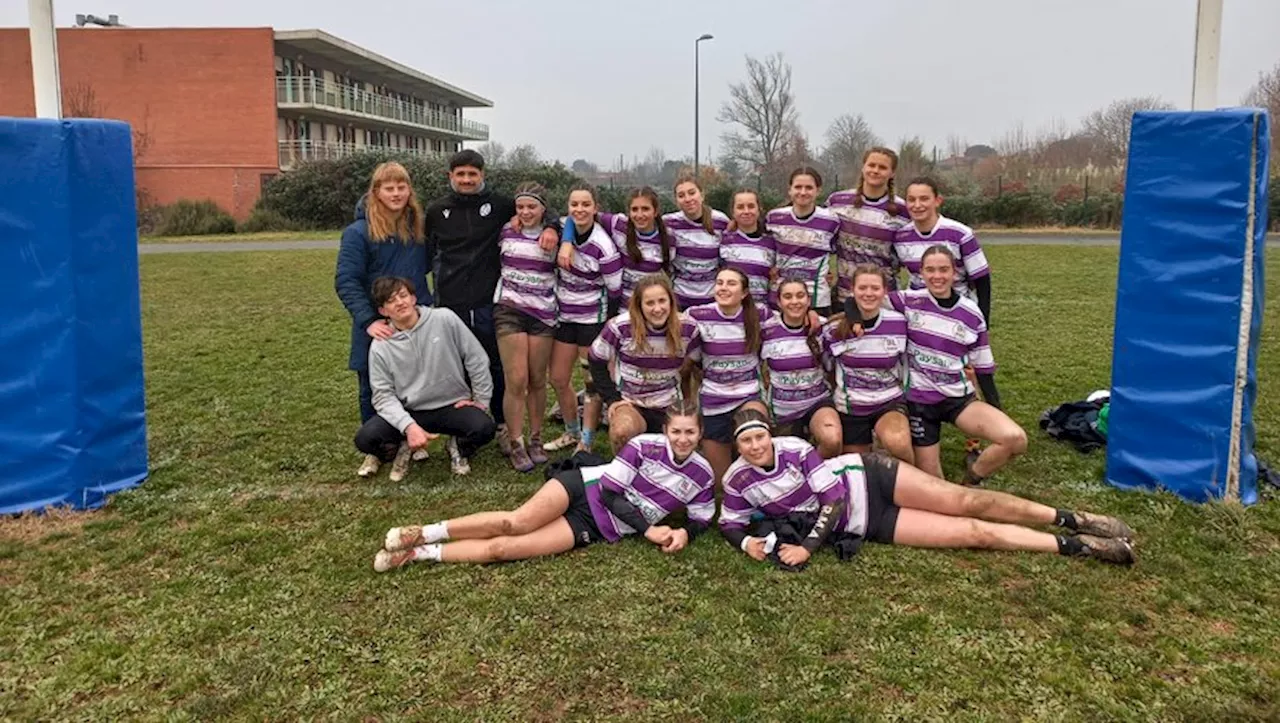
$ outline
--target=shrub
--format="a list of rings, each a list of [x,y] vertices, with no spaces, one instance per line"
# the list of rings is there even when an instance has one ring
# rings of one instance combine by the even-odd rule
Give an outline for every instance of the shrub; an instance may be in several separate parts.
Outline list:
[[[980,225],[986,222],[984,214],[986,204],[990,199],[980,196],[945,196],[940,210],[945,216],[970,226]]]
[[[167,236],[230,234],[235,232],[237,226],[232,216],[217,205],[213,200],[180,200],[172,204],[161,208],[156,229],[157,234]]]
[[[294,231],[301,230],[298,225],[277,211],[264,208],[259,205],[254,208],[248,218],[237,226],[237,233],[248,233],[282,231]]]
[[[1043,192],[1031,191],[1018,191],[1004,194],[987,201],[986,222],[1011,227],[1028,227],[1050,225],[1054,220],[1054,205],[1051,198]]]

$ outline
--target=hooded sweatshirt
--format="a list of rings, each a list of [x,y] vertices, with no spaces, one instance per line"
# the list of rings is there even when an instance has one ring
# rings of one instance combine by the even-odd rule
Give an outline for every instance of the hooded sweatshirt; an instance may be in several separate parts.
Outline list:
[[[474,400],[488,411],[493,393],[493,382],[489,372],[489,358],[480,343],[455,313],[447,309],[418,306],[419,320],[411,329],[398,331],[388,339],[373,341],[369,355],[369,367],[373,404],[379,416],[403,433],[413,421],[409,411],[440,409],[464,400]]]

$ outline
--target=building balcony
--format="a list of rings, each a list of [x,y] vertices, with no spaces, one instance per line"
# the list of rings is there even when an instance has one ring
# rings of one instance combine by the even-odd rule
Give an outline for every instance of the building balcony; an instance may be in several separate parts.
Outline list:
[[[282,171],[292,170],[303,162],[319,160],[336,160],[359,152],[374,151],[383,151],[406,154],[423,157],[438,157],[446,154],[430,150],[361,145],[331,141],[287,140],[278,142],[279,165]]]
[[[414,132],[427,132],[446,135],[454,139],[482,141],[489,139],[489,129],[487,125],[453,115],[430,110],[421,106],[346,86],[328,82],[321,78],[305,76],[284,76],[276,78],[277,108],[304,111],[339,121],[348,121],[354,118]]]

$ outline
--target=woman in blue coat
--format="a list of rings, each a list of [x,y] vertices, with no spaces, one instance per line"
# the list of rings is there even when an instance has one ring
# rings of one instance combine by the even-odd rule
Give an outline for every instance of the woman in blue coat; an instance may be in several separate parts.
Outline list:
[[[393,332],[391,324],[379,314],[371,296],[373,281],[382,276],[400,276],[414,280],[419,304],[432,306],[433,298],[426,282],[430,255],[424,231],[424,214],[405,167],[395,162],[385,162],[375,169],[366,195],[357,206],[355,221],[344,230],[336,263],[335,290],[352,319],[349,367],[358,375],[361,425],[375,415],[368,369],[369,349],[374,338],[388,338]],[[367,477],[376,473],[381,465],[377,457],[368,454],[359,469],[358,476]]]

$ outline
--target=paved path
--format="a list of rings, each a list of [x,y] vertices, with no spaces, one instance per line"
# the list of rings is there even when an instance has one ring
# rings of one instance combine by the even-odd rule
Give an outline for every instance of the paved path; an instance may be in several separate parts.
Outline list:
[[[139,254],[147,254],[210,252],[276,251],[336,249],[340,243],[335,240],[305,240],[299,241],[208,242],[178,243],[157,243],[139,244]],[[995,234],[979,235],[983,246],[1006,245],[1065,245],[1088,246],[1116,246],[1119,241],[1119,234],[1061,235],[1056,234],[1012,235]],[[1280,247],[1280,236],[1273,234],[1268,236],[1267,247]]]

